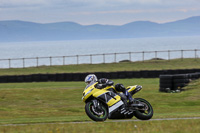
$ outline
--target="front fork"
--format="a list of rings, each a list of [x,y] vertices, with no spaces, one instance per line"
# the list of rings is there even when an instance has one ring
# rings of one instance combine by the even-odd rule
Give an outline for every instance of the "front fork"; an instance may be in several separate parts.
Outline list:
[[[94,107],[95,110],[98,111],[102,111],[102,109],[100,105],[100,103],[97,99],[93,99],[95,100],[92,100]]]

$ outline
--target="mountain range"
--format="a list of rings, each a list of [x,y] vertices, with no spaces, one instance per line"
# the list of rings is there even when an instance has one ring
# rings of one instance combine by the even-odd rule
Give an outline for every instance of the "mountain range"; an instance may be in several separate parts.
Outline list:
[[[122,25],[119,26],[115,25],[102,25],[98,24],[92,25],[81,25],[77,23],[72,22],[68,22],[46,23],[47,24],[29,22],[16,20],[4,21],[0,21],[0,42],[17,42],[24,41],[22,42],[29,41],[47,41],[70,40],[78,40],[101,39],[109,39],[130,38],[153,37],[176,36],[196,36],[200,35],[200,16],[195,16],[186,19],[165,23],[158,23],[147,21],[137,21]]]

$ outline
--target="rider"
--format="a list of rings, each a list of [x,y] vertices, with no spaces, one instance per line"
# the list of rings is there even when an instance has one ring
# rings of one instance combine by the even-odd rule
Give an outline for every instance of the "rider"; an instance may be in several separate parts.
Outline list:
[[[112,86],[114,83],[114,82],[108,79],[104,78],[102,78],[98,80],[96,76],[97,75],[92,74],[88,74],[90,75],[87,75],[85,79],[85,83],[88,85],[94,84],[94,83],[98,82],[95,86],[96,88],[101,89],[102,89],[108,86]],[[119,83],[115,85],[115,89],[120,92],[123,92],[128,99],[129,100],[129,104],[132,104],[134,100],[133,99],[131,95],[126,89],[123,85],[124,84],[119,84]],[[111,88],[110,87],[110,91],[113,91],[115,93],[117,92],[113,89]]]

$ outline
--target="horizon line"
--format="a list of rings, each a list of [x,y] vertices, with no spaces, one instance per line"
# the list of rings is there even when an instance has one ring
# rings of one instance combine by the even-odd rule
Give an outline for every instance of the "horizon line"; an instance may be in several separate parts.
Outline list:
[[[42,23],[44,22],[39,22],[24,20],[17,20],[13,19],[13,20],[12,19],[4,20],[0,20],[0,22],[11,21],[16,21],[26,22],[40,24],[48,24],[63,23],[73,23],[84,26],[99,25],[105,25],[118,26],[122,26],[130,23],[139,22],[150,22],[159,24],[163,24],[167,23],[174,22],[187,19],[195,17],[200,17],[200,16],[192,16],[190,17],[183,18],[181,19],[173,20],[165,22],[157,22],[149,20],[141,20],[133,21],[122,24],[116,25],[118,24],[101,24],[97,23],[91,24],[83,24],[73,21],[62,21],[48,22]]]

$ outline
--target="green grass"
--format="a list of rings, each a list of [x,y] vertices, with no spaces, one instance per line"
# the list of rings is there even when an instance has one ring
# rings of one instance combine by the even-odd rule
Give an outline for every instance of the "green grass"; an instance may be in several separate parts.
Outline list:
[[[105,133],[110,133],[108,132],[115,133],[166,133],[198,133],[200,130],[200,120],[176,120],[170,121],[172,120],[168,121],[146,121],[126,122],[112,122],[84,123],[76,123],[48,124],[40,124],[30,125],[10,126],[0,126],[0,131],[4,132],[5,133],[55,133]]]
[[[41,133],[47,132],[51,133],[80,132],[121,132],[155,133],[170,132],[182,133],[191,132],[198,132],[200,129],[198,125],[200,124],[200,120],[190,120],[158,121],[148,121],[126,122],[113,122],[109,120],[103,123],[73,123],[55,124],[61,122],[66,122],[91,121],[85,113],[84,108],[84,104],[81,99],[83,90],[85,86],[84,82],[35,82],[31,83],[0,83],[0,132],[13,133],[30,133],[34,132]],[[137,93],[134,97],[141,97],[149,101],[152,105],[154,109],[154,115],[152,119],[161,118],[172,118],[195,117],[200,117],[200,80],[194,81],[184,88],[187,90],[180,93],[159,93],[159,78],[154,78],[146,79],[140,78],[138,79],[117,79],[113,81],[116,83],[123,83],[125,86],[138,84],[143,86],[142,92]],[[178,69],[185,69],[200,68],[200,59],[177,59],[168,61],[162,60],[160,61],[130,62],[108,64],[88,65],[53,66],[49,67],[45,66],[37,68],[11,69],[0,69],[0,75],[21,75],[39,73],[59,73],[82,72],[112,71],[151,70]],[[24,124],[23,123],[32,124],[30,125],[20,125],[10,126],[4,124]],[[39,124],[41,123],[47,123],[45,124]],[[53,124],[47,124],[49,123],[55,123]]]
[[[6,83],[0,84],[0,124],[19,123],[29,123],[58,122],[81,121],[91,121],[85,113],[84,108],[84,104],[81,99],[83,90],[85,86],[84,82],[44,82],[40,83]],[[125,86],[139,84],[143,86],[143,90],[135,95],[135,97],[141,97],[149,101],[152,105],[154,109],[154,114],[153,118],[186,117],[200,117],[200,92],[199,88],[200,84],[200,81],[192,82],[187,91],[179,93],[161,93],[158,91],[159,87],[159,78],[151,79],[122,79],[114,80],[115,83],[124,83]]]
[[[0,75],[24,75],[42,73],[71,73],[82,72],[80,73],[87,72],[105,72],[124,71],[131,71],[150,70],[157,70],[176,69],[187,69],[200,68],[200,59],[195,59],[189,58],[191,59],[183,59],[163,60],[152,60],[141,62],[143,61],[137,62],[123,62],[119,63],[99,64],[87,64],[75,65],[55,66],[43,66],[39,67],[21,68],[1,69],[0,70]]]

